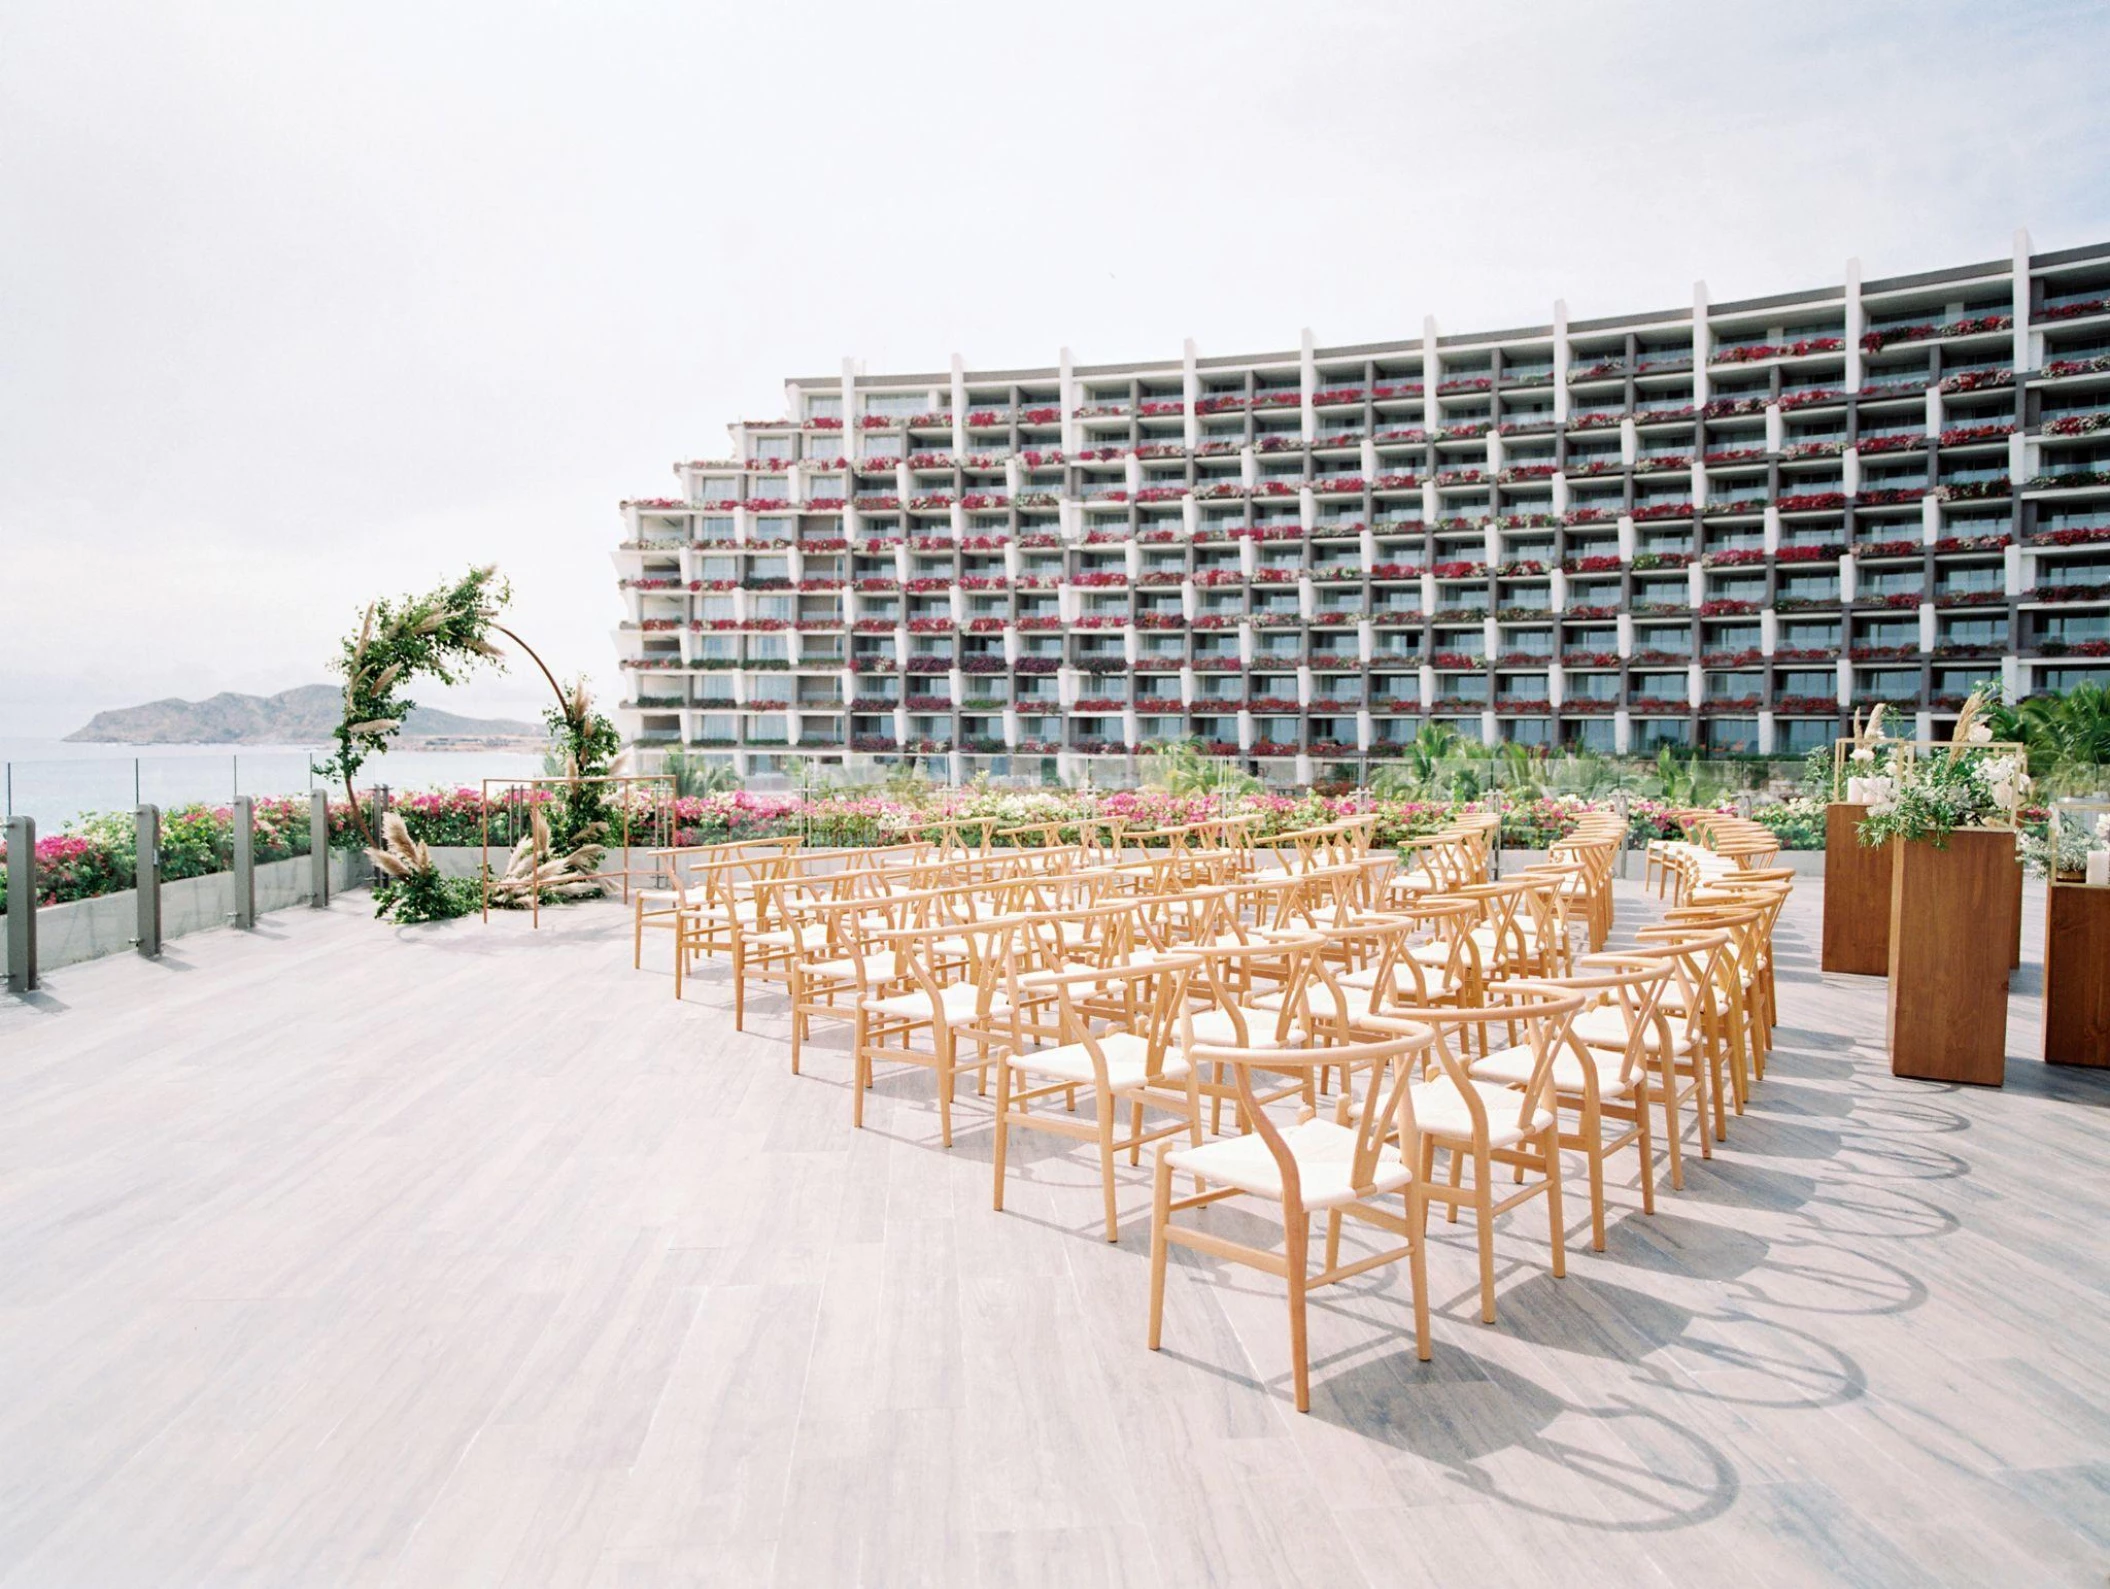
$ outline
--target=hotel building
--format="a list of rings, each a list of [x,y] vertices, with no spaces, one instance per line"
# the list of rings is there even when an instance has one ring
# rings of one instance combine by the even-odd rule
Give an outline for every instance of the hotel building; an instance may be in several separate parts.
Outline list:
[[[1126,782],[1129,756],[1187,737],[1281,784],[1395,753],[1429,720],[1475,739],[1650,754],[1657,746],[1791,756],[1834,739],[1853,711],[1881,701],[1932,736],[1980,683],[2020,696],[2110,679],[2110,244],[2035,255],[2023,233],[2008,258],[1916,274],[1792,292],[1648,312],[1498,331],[1450,333],[1429,318],[1416,339],[1219,356],[1187,347],[1164,360],[1022,369],[840,374],[787,381],[784,416],[732,424],[732,456],[677,464],[678,496],[625,502],[619,550],[625,736],[644,749],[685,747],[760,780],[798,776],[799,763],[915,758],[940,780],[1057,775]]]

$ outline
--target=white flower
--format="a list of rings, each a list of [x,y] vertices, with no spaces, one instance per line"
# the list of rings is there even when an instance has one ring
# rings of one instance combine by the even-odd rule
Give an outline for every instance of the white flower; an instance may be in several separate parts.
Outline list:
[[[1863,746],[1853,749],[1850,759],[1854,762],[1861,764],[1872,764],[1876,758],[1876,754],[1872,747]]]
[[[1896,808],[1896,784],[1893,778],[1882,776],[1872,776],[1861,781],[1866,803],[1872,816],[1885,816]]]
[[[1980,723],[1973,723],[1967,731],[1967,741],[1974,744],[1982,744],[1991,742],[1993,735],[1992,727],[1988,724]]]

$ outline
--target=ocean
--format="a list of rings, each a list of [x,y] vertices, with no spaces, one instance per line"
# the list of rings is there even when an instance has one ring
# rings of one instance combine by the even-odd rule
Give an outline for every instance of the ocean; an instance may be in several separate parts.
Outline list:
[[[238,794],[283,796],[303,793],[319,785],[307,768],[326,748],[276,745],[128,745],[71,743],[54,739],[0,738],[0,798],[6,816],[34,817],[40,833],[55,833],[84,812],[130,810],[145,802],[166,808],[197,802],[224,804]],[[544,768],[540,753],[515,751],[403,751],[374,758],[361,770],[360,784],[386,784],[397,791],[476,786],[481,778],[540,776]]]

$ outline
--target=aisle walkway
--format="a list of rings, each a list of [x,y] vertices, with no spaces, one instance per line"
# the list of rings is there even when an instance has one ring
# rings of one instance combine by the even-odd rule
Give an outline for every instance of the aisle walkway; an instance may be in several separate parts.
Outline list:
[[[967,1097],[959,1147],[939,1150],[928,1075],[890,1082],[853,1135],[840,1036],[817,1039],[804,1078],[789,1077],[776,1002],[734,1034],[717,968],[678,1005],[662,972],[632,973],[626,919],[612,907],[398,932],[370,921],[360,900],[179,941],[160,965],[123,958],[55,973],[37,1005],[0,1001],[0,1583],[1190,1584],[2101,1584],[2110,1561],[2109,1080],[2037,1064],[2033,968],[2019,978],[2004,1092],[1893,1082],[1881,1057],[1882,984],[1815,975],[1816,884],[1784,920],[1781,1051],[1729,1146],[1644,1219],[1625,1184],[1607,1254],[1588,1253],[1579,1196],[1569,1278],[1548,1279],[1537,1202],[1503,1227],[1502,1325],[1474,1323],[1470,1226],[1438,1233],[1435,1362],[1413,1362],[1396,1269],[1329,1293],[1313,1315],[1314,1414],[1291,1411],[1280,1287],[1192,1254],[1175,1263],[1164,1354],[1144,1350],[1148,1172],[1124,1172],[1122,1246],[1099,1241],[1095,1172],[1051,1143],[1027,1142],[1006,1215],[991,1213],[987,1110]]]

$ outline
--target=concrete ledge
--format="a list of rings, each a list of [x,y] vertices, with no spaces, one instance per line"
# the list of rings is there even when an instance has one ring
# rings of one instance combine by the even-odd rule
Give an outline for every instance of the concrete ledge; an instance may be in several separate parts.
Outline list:
[[[138,904],[135,890],[43,908],[37,914],[39,971],[53,970],[135,948]],[[226,872],[164,882],[161,891],[163,940],[229,924],[234,909],[233,874]],[[310,858],[302,857],[260,864],[256,869],[256,897],[259,914],[307,904],[310,897]],[[331,891],[335,895],[365,881],[368,868],[363,856],[337,851],[330,858]],[[0,916],[0,956],[4,956],[8,920]]]

